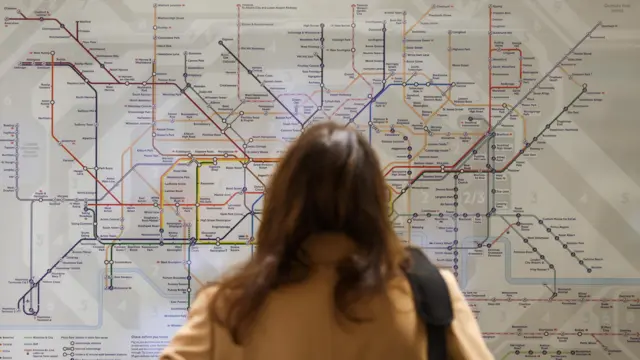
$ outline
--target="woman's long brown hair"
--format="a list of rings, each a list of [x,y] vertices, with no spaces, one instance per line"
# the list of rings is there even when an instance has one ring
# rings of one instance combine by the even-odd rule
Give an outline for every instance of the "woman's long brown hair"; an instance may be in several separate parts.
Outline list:
[[[229,330],[234,342],[241,344],[270,292],[278,287],[304,280],[306,272],[301,276],[293,276],[294,269],[308,270],[310,265],[303,253],[302,245],[311,235],[325,233],[340,233],[348,236],[356,244],[356,251],[336,265],[338,277],[334,292],[334,301],[339,314],[352,321],[362,321],[349,310],[353,304],[364,297],[384,291],[387,281],[405,267],[405,253],[392,228],[388,215],[388,194],[376,154],[367,142],[355,129],[329,122],[324,122],[309,128],[291,145],[274,173],[266,190],[261,223],[256,235],[257,247],[252,259],[237,271],[212,284],[217,290],[210,304],[214,320]]]

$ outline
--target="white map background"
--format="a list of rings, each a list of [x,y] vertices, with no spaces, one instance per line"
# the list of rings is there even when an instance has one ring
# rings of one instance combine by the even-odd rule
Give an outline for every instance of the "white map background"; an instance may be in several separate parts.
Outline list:
[[[255,228],[259,226],[264,184],[287,145],[308,124],[329,119],[359,128],[379,153],[391,196],[391,217],[401,238],[424,247],[437,262],[452,269],[459,279],[496,359],[514,359],[528,356],[552,358],[638,359],[640,286],[640,176],[637,111],[640,86],[640,4],[634,1],[373,1],[366,3],[281,1],[244,3],[196,0],[153,1],[4,0],[0,42],[0,191],[2,243],[0,254],[0,358],[152,359],[184,320],[193,293],[229,266],[250,256]]]

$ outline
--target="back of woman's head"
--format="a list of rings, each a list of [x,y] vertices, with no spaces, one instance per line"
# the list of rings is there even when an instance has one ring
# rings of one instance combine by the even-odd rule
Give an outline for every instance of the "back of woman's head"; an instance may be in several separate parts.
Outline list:
[[[353,321],[360,321],[350,311],[350,305],[364,297],[384,290],[386,281],[397,273],[400,264],[404,259],[404,252],[392,229],[388,216],[388,194],[376,155],[368,143],[355,129],[329,122],[325,122],[309,128],[292,144],[273,175],[266,190],[260,226],[256,235],[257,246],[253,257],[246,265],[217,284],[218,290],[213,302],[215,320],[227,327],[238,344],[249,328],[269,292],[277,287],[303,280],[307,270],[311,265],[302,245],[313,235],[328,233],[346,235],[354,244],[355,250],[337,264],[338,280],[335,286],[334,298],[339,314]],[[220,299],[226,299],[224,307],[216,306]]]

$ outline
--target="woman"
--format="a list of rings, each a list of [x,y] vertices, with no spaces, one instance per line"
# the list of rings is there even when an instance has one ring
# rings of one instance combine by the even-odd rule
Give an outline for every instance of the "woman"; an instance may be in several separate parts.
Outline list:
[[[327,122],[308,128],[290,148],[272,177],[265,198],[261,224],[257,233],[258,247],[251,260],[216,283],[202,289],[192,305],[187,322],[177,333],[159,358],[166,360],[202,360],[269,359],[286,360],[399,359],[404,360],[427,359],[425,329],[415,312],[410,286],[403,273],[407,263],[405,249],[394,233],[388,217],[388,193],[376,155],[364,138],[354,129]],[[452,300],[454,319],[447,336],[448,350],[454,359],[493,359],[485,345],[477,324],[451,272],[442,271]]]

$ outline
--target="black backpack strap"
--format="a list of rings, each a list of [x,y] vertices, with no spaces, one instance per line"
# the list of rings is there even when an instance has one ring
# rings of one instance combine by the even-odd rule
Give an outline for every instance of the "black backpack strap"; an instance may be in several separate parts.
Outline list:
[[[448,288],[437,267],[434,266],[419,248],[408,248],[411,259],[411,268],[407,271],[406,275],[411,285],[415,304],[418,315],[425,325],[427,333],[428,349],[428,360],[447,360],[446,335],[447,330],[453,319],[453,310],[451,304]]]

